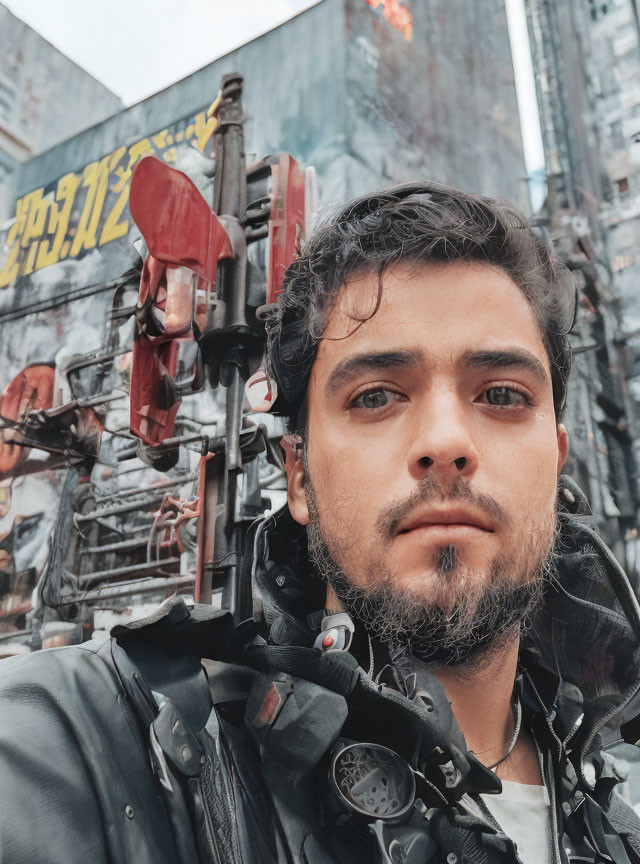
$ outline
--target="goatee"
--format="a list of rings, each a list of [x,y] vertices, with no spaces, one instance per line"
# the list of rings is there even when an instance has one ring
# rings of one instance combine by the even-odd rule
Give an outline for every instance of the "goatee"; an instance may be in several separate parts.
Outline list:
[[[391,644],[393,653],[407,651],[415,658],[433,667],[473,665],[486,662],[526,626],[542,597],[545,585],[553,572],[553,541],[555,530],[555,512],[550,513],[536,531],[529,531],[515,550],[493,559],[487,572],[479,573],[468,567],[459,547],[452,545],[437,547],[420,585],[400,588],[397,576],[378,562],[369,560],[365,571],[359,573],[357,586],[340,567],[341,548],[336,538],[323,535],[313,487],[307,476],[306,491],[310,520],[307,529],[309,555],[317,574],[330,586],[343,609],[374,638]],[[471,492],[466,484],[458,483],[445,493],[433,480],[422,484],[410,500],[391,506],[378,520],[377,530],[382,537],[390,533],[390,525],[420,502],[437,498],[444,500],[468,500],[509,526],[510,519],[495,502]]]

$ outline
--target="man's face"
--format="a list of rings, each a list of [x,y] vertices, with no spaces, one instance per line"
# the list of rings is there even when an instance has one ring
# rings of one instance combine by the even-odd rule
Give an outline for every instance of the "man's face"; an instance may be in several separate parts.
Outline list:
[[[322,545],[325,569],[341,573],[335,579],[338,597],[357,615],[364,597],[375,597],[380,620],[366,622],[383,637],[403,628],[403,615],[415,619],[418,609],[437,616],[421,632],[429,638],[429,625],[454,631],[454,640],[537,577],[552,543],[557,476],[568,452],[564,427],[556,425],[549,362],[532,309],[520,290],[502,270],[481,263],[396,267],[384,275],[379,309],[372,316],[378,292],[377,275],[365,275],[344,285],[328,321],[308,383],[307,471],[299,462],[289,479],[289,505],[295,520],[308,526],[312,548]],[[415,620],[405,620],[407,631],[419,629]],[[459,660],[465,652],[444,655]]]

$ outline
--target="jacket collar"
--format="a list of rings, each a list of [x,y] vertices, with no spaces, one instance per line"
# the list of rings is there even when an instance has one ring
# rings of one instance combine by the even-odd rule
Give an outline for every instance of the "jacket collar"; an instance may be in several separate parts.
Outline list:
[[[530,711],[541,713],[560,750],[569,749],[582,758],[600,745],[617,739],[620,722],[639,712],[632,697],[640,690],[640,610],[626,575],[599,536],[585,496],[572,479],[562,475],[559,485],[559,530],[557,548],[556,576],[545,592],[545,596],[522,642],[521,660],[525,671],[522,698]],[[303,534],[285,509],[261,524],[255,578],[272,642],[312,646],[318,609],[322,607],[323,584],[311,576]]]
[[[570,478],[562,477],[560,484],[559,532],[557,546],[556,577],[547,587],[543,601],[523,641],[521,659],[526,670],[524,696],[531,707],[544,711],[556,737],[582,758],[597,747],[619,738],[617,730],[633,705],[631,701],[640,688],[640,608],[625,573],[599,536],[584,496]]]

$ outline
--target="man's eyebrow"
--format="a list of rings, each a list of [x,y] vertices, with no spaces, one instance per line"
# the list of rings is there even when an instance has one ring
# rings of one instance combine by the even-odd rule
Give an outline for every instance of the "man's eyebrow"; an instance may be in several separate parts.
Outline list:
[[[513,368],[517,367],[533,374],[542,385],[547,385],[550,380],[549,375],[544,365],[536,355],[524,349],[518,348],[509,348],[498,350],[492,350],[470,351],[465,353],[462,358],[462,365],[467,368]]]
[[[393,351],[359,353],[346,357],[335,366],[329,376],[325,388],[326,396],[332,396],[345,384],[364,373],[401,368],[414,368],[424,363],[424,353],[419,350],[399,350]]]

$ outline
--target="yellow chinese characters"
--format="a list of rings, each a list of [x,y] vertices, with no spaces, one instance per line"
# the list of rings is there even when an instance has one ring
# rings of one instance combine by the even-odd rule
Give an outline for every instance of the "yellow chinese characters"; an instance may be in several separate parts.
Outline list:
[[[65,174],[52,187],[42,187],[26,194],[16,201],[15,215],[4,238],[0,238],[0,289],[9,286],[17,279],[64,260],[77,258],[89,251],[125,236],[130,228],[128,201],[131,176],[136,163],[146,155],[157,155],[169,163],[177,160],[177,147],[188,141],[203,153],[215,126],[205,110],[128,147],[121,146],[101,159],[90,163],[81,172]]]

